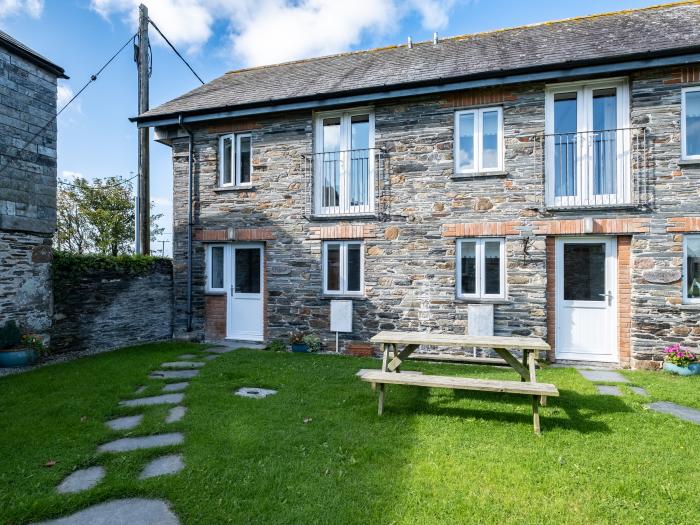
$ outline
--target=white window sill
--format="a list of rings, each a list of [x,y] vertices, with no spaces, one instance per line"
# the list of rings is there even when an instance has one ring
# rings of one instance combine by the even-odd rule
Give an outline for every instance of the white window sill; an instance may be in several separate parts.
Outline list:
[[[224,290],[205,290],[205,295],[215,295],[217,296],[226,295],[226,291]]]
[[[505,305],[512,304],[511,300],[503,298],[472,298],[456,297],[455,302],[463,303],[468,304],[482,304]]]
[[[219,192],[233,192],[252,191],[256,191],[256,188],[252,184],[250,185],[228,186],[219,186],[214,188],[213,191],[218,193]]]
[[[321,299],[334,300],[334,299],[341,300],[365,300],[367,299],[366,295],[362,294],[341,294],[321,293]]]
[[[483,178],[494,177],[505,177],[510,174],[506,171],[499,170],[497,171],[491,171],[469,172],[455,172],[451,178],[456,180],[465,179]]]
[[[689,158],[687,159],[681,159],[677,162],[678,166],[691,166],[700,165],[700,158]]]
[[[685,302],[678,305],[677,305],[679,309],[684,310],[700,310],[700,301],[696,302]]]

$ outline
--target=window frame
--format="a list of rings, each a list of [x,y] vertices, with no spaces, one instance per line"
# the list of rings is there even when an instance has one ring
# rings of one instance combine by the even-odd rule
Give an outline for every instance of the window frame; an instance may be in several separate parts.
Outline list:
[[[205,259],[205,292],[211,294],[226,294],[226,250],[227,252],[226,244],[218,243],[216,244],[209,244],[206,246]],[[211,285],[211,279],[213,275],[212,268],[212,264],[213,260],[212,251],[213,248],[221,248],[223,258],[222,265],[223,265],[222,269],[223,283],[222,288],[213,288]]]
[[[457,239],[456,254],[456,284],[455,289],[457,299],[482,300],[505,300],[507,296],[506,281],[506,249],[505,251],[506,239],[502,237],[467,237]],[[483,293],[485,286],[485,242],[499,242],[500,266],[499,276],[501,285],[499,294],[489,294]],[[475,291],[473,294],[463,293],[461,276],[462,270],[462,245],[467,242],[471,242],[475,243],[475,259],[476,265],[475,270],[476,276]]]
[[[239,132],[235,133],[230,133],[219,136],[219,148],[218,187],[223,188],[229,188],[248,187],[252,186],[253,170],[253,144],[251,132]],[[249,170],[250,176],[250,181],[244,183],[240,181],[241,175],[241,171],[239,167],[240,157],[240,139],[247,137],[250,139],[250,166]],[[232,169],[231,178],[231,182],[227,183],[224,182],[224,163],[225,159],[224,150],[224,141],[229,138],[232,142],[231,151],[231,158],[230,160]]]
[[[454,122],[454,135],[453,139],[454,143],[453,151],[454,161],[454,171],[455,175],[471,175],[481,173],[503,172],[504,168],[504,133],[503,110],[502,106],[493,106],[467,109],[455,111]],[[483,167],[483,114],[495,111],[498,113],[498,129],[497,150],[498,166],[487,168]],[[471,169],[462,169],[459,162],[459,158],[460,146],[459,142],[460,132],[460,117],[466,114],[473,114],[475,118],[474,135],[474,167]]]
[[[682,272],[682,304],[700,304],[700,298],[696,298],[688,297],[687,276],[688,278],[687,255],[687,244],[689,239],[695,239],[700,240],[700,234],[683,234],[683,249]]]
[[[700,86],[690,87],[682,88],[681,93],[681,160],[700,160],[700,154],[694,155],[687,155],[687,135],[686,112],[686,97],[687,93],[700,91]]]
[[[364,274],[365,256],[364,241],[360,240],[324,240],[322,250],[322,290],[324,295],[335,296],[350,296],[355,297],[364,296],[365,291]],[[355,245],[360,246],[360,291],[347,291],[348,276],[347,271],[347,265],[348,246]],[[327,290],[328,263],[328,246],[336,244],[340,246],[340,268],[339,272],[340,286],[340,290]]]
[[[373,107],[360,107],[343,110],[314,112],[313,139],[314,165],[313,174],[313,194],[314,214],[325,216],[352,214],[371,214],[375,213],[376,170],[374,154],[375,149],[375,116]],[[350,175],[348,156],[352,149],[352,116],[369,115],[368,150],[369,159],[368,164],[369,176],[368,197],[368,205],[350,206]],[[322,183],[322,171],[317,168],[322,164],[319,160],[324,153],[323,134],[323,120],[334,118],[340,119],[340,140],[339,161],[341,168],[339,206],[323,206]]]

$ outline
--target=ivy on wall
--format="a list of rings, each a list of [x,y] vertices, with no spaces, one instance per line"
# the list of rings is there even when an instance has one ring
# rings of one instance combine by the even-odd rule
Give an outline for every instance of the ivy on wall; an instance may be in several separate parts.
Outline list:
[[[80,254],[62,251],[54,251],[52,266],[53,277],[54,283],[77,278],[94,271],[106,271],[131,275],[145,274],[150,272],[156,262],[161,261],[170,261],[166,258],[141,255],[120,255],[116,256],[96,254]]]

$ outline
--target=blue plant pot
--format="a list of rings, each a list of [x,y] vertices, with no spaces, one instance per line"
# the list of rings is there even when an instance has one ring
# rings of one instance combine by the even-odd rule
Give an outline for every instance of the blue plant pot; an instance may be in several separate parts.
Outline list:
[[[296,352],[303,353],[309,352],[309,350],[307,344],[303,343],[294,343],[290,346],[292,347],[292,352]]]
[[[664,362],[664,370],[671,373],[683,376],[687,376],[696,375],[700,374],[700,363],[692,363],[686,367],[679,366],[669,362]]]
[[[22,350],[4,351],[0,351],[0,368],[16,368],[28,366],[34,363],[38,356],[35,350],[29,349],[20,349]]]

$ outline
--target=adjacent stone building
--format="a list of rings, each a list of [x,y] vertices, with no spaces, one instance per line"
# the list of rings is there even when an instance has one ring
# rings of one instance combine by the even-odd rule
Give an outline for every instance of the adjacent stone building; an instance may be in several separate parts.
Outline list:
[[[136,118],[140,126],[155,126],[157,139],[173,147],[175,311],[175,331],[209,339],[273,340],[295,331],[315,332],[331,343],[330,306],[333,300],[352,300],[353,332],[341,334],[341,342],[366,340],[379,330],[428,330],[464,333],[475,315],[498,335],[533,335],[547,338],[553,349],[550,359],[608,363],[638,367],[658,364],[663,346],[677,341],[696,348],[700,333],[700,4],[689,2],[425,42],[234,71]]]
[[[62,69],[0,30],[0,325],[13,318],[23,329],[48,337],[51,325],[52,301],[50,265],[52,249],[52,237],[56,228],[57,139],[56,124],[53,119],[56,113],[57,79],[67,77]]]

